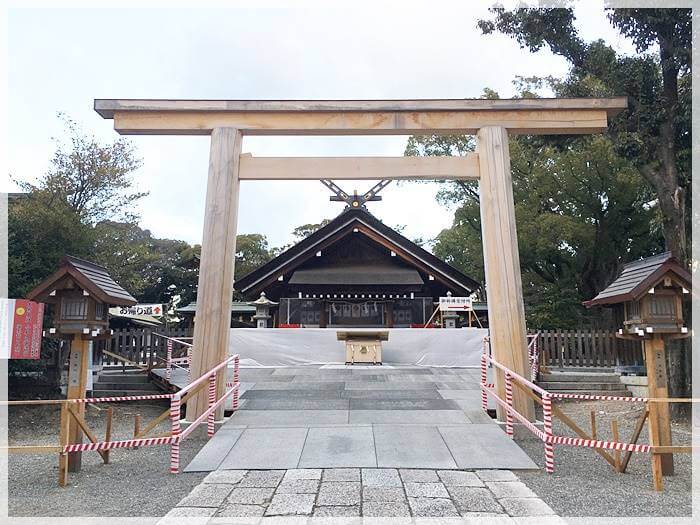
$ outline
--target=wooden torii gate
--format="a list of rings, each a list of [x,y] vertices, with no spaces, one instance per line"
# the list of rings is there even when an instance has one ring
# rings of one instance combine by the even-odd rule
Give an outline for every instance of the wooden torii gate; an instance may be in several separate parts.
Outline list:
[[[153,100],[95,99],[95,110],[105,119],[113,119],[116,132],[126,135],[211,135],[211,144],[194,337],[193,378],[198,376],[227,358],[240,180],[379,179],[479,179],[486,288],[492,352],[499,362],[523,376],[528,376],[526,333],[509,153],[508,134],[583,134],[604,132],[610,117],[626,108],[626,97],[611,98],[543,99],[372,100],[344,101],[320,100],[293,101],[253,100]],[[257,158],[240,152],[243,135],[411,135],[416,134],[477,134],[478,152],[461,157],[411,157]],[[534,419],[533,403],[517,388],[514,393],[514,406],[521,414]],[[206,393],[187,403],[187,420],[193,420],[207,408]],[[496,388],[501,398],[505,397],[503,384],[497,379]]]

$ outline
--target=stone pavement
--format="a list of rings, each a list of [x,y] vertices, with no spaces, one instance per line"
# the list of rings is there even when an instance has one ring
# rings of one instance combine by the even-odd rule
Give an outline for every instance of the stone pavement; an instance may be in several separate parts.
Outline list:
[[[359,366],[329,365],[279,368],[242,368],[240,374],[242,389],[240,410],[232,415],[187,467],[185,471],[361,467],[459,469],[537,469],[536,465],[482,409],[478,369],[404,366]]]
[[[486,518],[495,523],[517,523],[526,518],[537,517],[537,523],[561,522],[550,507],[508,470],[479,470],[475,471],[356,468],[332,469],[246,470],[219,470],[212,473],[157,524],[162,525],[179,522],[186,517],[200,518],[199,523],[256,523],[264,517],[358,517],[379,518],[383,517],[426,518]]]

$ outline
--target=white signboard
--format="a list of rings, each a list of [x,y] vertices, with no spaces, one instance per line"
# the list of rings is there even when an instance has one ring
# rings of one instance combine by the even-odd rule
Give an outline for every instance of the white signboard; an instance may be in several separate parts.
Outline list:
[[[109,311],[111,315],[118,316],[134,316],[147,315],[157,317],[163,316],[164,310],[162,304],[139,304],[132,306],[127,306],[111,308]]]
[[[457,297],[450,296],[446,297],[439,297],[439,308],[441,312],[450,311],[472,311],[472,299],[469,297]]]

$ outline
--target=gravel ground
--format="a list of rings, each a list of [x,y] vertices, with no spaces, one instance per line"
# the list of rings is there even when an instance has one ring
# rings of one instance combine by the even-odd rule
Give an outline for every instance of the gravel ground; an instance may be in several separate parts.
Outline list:
[[[105,465],[97,452],[83,452],[81,473],[69,473],[69,485],[62,488],[58,486],[58,456],[51,454],[32,455],[18,454],[9,456],[8,474],[9,478],[9,516],[162,516],[168,512],[204,478],[207,473],[183,473],[172,475],[168,473],[170,446],[152,446],[135,450],[117,449],[110,452],[110,465]],[[11,445],[58,445],[59,409],[53,406],[13,406],[9,412],[9,440]],[[148,404],[114,404],[113,439],[129,439],[133,432],[134,414],[140,413],[144,424],[165,410],[168,405]],[[181,444],[181,468],[185,467],[206,441],[205,427],[198,429]],[[104,436],[104,412],[88,406],[87,423],[97,436]],[[154,433],[168,431],[168,421]]]
[[[659,517],[691,517],[691,469],[692,459],[690,454],[678,454],[674,456],[675,475],[664,477],[664,491],[660,493],[653,490],[650,458],[649,454],[633,454],[625,474],[616,473],[608,463],[591,449],[566,446],[555,446],[555,472],[551,476],[544,473],[544,456],[542,443],[526,430],[518,429],[516,437],[518,443],[543,470],[532,472],[518,472],[518,477],[561,516],[616,517],[650,516]],[[584,430],[590,432],[590,411],[596,409],[598,434],[601,439],[611,439],[610,420],[617,417],[621,441],[629,441],[644,404],[623,402],[567,402],[557,405]],[[689,445],[691,441],[691,431],[689,423],[674,423],[672,427],[674,445]],[[555,433],[568,436],[576,435],[555,417],[553,427]],[[639,443],[648,443],[648,431],[645,425]],[[541,411],[538,416],[541,421]]]
[[[57,487],[57,457],[53,455],[13,455],[9,457],[9,516],[164,516],[201,481],[207,473],[182,473],[176,476],[168,474],[170,447],[157,446],[138,449],[112,451],[110,465],[103,465],[98,453],[84,453],[82,472],[69,474],[69,487]],[[682,517],[691,515],[691,454],[675,455],[675,475],[664,479],[664,493],[653,491],[649,455],[633,454],[626,474],[618,474],[592,450],[558,445],[555,449],[555,473],[549,476],[542,471],[518,472],[518,477],[561,516],[631,517],[636,516]],[[59,412],[55,406],[9,407],[9,444],[57,444]],[[604,407],[605,413],[598,413],[598,434],[603,439],[610,439],[610,418],[617,417],[622,440],[629,439],[643,405],[626,403],[566,402],[558,406],[584,429],[589,429],[590,410]],[[167,406],[153,404],[115,406],[113,438],[128,438],[133,430],[133,414],[140,413],[145,421],[161,413]],[[544,467],[543,444],[524,429],[516,429],[517,442],[540,467]],[[206,441],[203,427],[183,442],[181,449],[181,467],[185,466]],[[674,444],[689,444],[691,436],[689,423],[673,424]],[[104,414],[89,406],[87,420],[99,437],[104,432]],[[555,418],[554,431],[562,435],[575,435]],[[639,441],[648,443],[646,427]],[[166,421],[161,431],[168,430]]]

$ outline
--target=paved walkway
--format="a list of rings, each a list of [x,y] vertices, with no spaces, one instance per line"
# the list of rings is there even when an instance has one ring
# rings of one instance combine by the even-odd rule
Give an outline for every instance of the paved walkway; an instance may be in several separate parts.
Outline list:
[[[483,470],[475,471],[342,468],[337,469],[249,470],[219,470],[212,473],[160,521],[159,525],[177,522],[185,517],[199,517],[202,523],[228,523],[227,518],[247,518],[244,523],[256,523],[256,518],[286,516],[338,517],[413,517],[468,518],[497,517],[496,523],[517,523],[516,517],[538,517],[536,523],[563,523],[548,506],[509,470]]]
[[[326,366],[317,367],[240,369],[242,386],[241,407],[219,430],[187,467],[186,471],[361,467],[456,469],[537,469],[536,464],[482,411],[478,370],[396,366]]]

